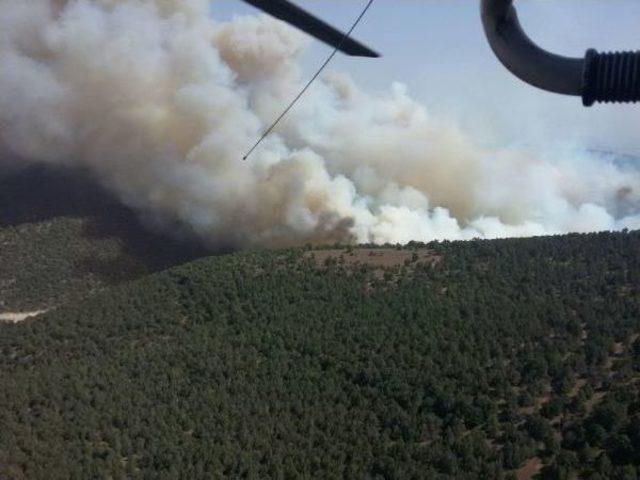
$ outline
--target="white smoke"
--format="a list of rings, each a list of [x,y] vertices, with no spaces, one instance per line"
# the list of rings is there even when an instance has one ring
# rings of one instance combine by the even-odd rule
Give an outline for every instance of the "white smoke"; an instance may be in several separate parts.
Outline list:
[[[304,36],[267,16],[241,18],[225,23],[215,23],[206,0],[0,0],[0,157],[87,167],[126,203],[167,226],[184,225],[211,243],[232,243],[238,246],[275,245],[342,240],[379,243],[530,235],[640,227],[640,174],[599,156],[569,150],[544,153],[485,148],[451,122],[434,118],[409,96],[404,85],[394,84],[384,97],[370,97],[343,74],[327,74],[246,163],[241,156],[302,86],[297,60],[304,47]]]

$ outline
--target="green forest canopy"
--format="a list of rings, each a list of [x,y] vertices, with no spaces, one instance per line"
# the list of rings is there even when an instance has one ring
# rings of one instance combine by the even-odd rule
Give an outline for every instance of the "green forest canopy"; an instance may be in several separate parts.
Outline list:
[[[626,232],[511,240],[410,244],[389,264],[364,261],[364,250],[343,247],[331,254],[307,249],[244,253],[207,258],[104,290],[82,301],[74,300],[40,317],[20,324],[0,324],[0,478],[18,479],[97,478],[259,478],[500,479],[538,472],[543,478],[637,479],[640,461],[640,233]]]

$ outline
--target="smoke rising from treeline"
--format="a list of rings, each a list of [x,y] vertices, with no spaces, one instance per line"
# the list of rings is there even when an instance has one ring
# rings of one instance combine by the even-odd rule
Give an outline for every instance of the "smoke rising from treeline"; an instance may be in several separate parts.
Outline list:
[[[489,148],[450,121],[434,117],[399,84],[392,85],[384,96],[370,96],[345,75],[331,72],[322,79],[246,163],[241,157],[302,86],[298,60],[306,44],[305,36],[266,16],[242,17],[229,22],[215,22],[208,0],[0,0],[0,155],[6,163],[42,162],[88,168],[106,186],[150,221],[170,229],[188,229],[212,244],[225,243],[240,247],[286,245],[308,242],[351,241],[379,243],[530,235],[640,227],[640,174],[603,156],[568,149],[561,151],[527,151]]]

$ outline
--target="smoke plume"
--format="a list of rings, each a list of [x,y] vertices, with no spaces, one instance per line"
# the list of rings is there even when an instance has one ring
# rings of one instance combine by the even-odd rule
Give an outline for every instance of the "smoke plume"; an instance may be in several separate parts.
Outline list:
[[[331,241],[398,242],[530,235],[640,227],[640,173],[601,156],[572,150],[541,152],[488,148],[451,122],[436,118],[410,97],[403,84],[393,84],[384,96],[369,96],[346,75],[334,73],[325,76],[246,163],[242,155],[301,87],[298,59],[306,44],[303,35],[268,17],[244,17],[220,24],[211,15],[208,0],[0,0],[0,157],[15,163],[42,162],[88,168],[101,182],[150,221],[170,229],[189,229],[209,242],[248,247]]]

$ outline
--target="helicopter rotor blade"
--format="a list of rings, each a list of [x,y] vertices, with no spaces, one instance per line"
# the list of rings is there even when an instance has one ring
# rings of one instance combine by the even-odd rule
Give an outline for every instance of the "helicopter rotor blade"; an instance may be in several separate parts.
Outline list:
[[[291,2],[287,0],[242,0],[247,3],[279,19],[336,48],[348,55],[355,56],[375,58],[381,55],[361,43],[351,38],[345,38],[345,34]]]

